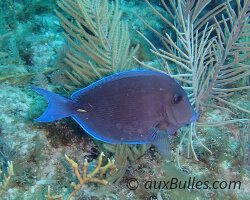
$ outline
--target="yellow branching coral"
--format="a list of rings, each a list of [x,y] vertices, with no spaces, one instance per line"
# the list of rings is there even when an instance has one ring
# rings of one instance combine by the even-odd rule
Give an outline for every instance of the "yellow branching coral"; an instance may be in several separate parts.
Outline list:
[[[63,199],[62,195],[58,195],[52,196],[49,194],[51,193],[50,186],[48,186],[48,191],[47,195],[44,196],[49,200],[63,200]]]
[[[108,163],[105,166],[101,167],[102,162],[102,158],[104,155],[103,151],[99,156],[98,161],[96,168],[89,174],[87,174],[87,169],[88,163],[86,158],[84,161],[82,173],[82,177],[79,170],[78,165],[75,161],[71,159],[66,155],[65,154],[65,158],[69,164],[73,167],[74,171],[74,173],[76,176],[78,180],[78,182],[77,184],[73,182],[70,184],[73,186],[73,190],[70,194],[66,199],[68,200],[75,195],[75,194],[82,186],[84,184],[88,182],[97,183],[105,185],[107,185],[108,182],[104,179],[103,180],[103,175],[109,170],[110,175],[116,168],[116,167],[113,160],[108,159]],[[50,193],[50,187],[49,185],[47,194],[45,197],[49,200],[63,200],[62,195],[51,196]],[[97,177],[93,177],[98,174],[100,175],[96,178]]]
[[[11,177],[14,173],[13,168],[13,164],[12,162],[8,162],[8,167],[7,172],[8,170],[8,174],[7,177],[5,173],[4,176],[4,178],[2,182],[0,182],[0,196],[2,195],[6,188],[9,182]],[[2,170],[0,170],[0,179],[1,181]]]
[[[112,172],[115,168],[114,162],[109,160],[107,164],[105,166],[101,167],[102,161],[102,157],[104,156],[103,152],[102,152],[98,159],[98,163],[94,171],[91,173],[87,175],[87,167],[88,163],[86,158],[83,165],[83,167],[82,178],[79,171],[78,164],[67,156],[66,154],[65,156],[66,160],[70,163],[74,170],[74,172],[77,178],[79,183],[77,184],[76,185],[73,181],[71,184],[73,186],[74,190],[69,196],[67,199],[70,199],[81,187],[81,186],[87,182],[99,183],[105,185],[108,183],[106,180],[102,179],[103,175],[105,174],[108,169],[110,169],[111,174]],[[94,178],[94,177],[100,170],[99,178]]]

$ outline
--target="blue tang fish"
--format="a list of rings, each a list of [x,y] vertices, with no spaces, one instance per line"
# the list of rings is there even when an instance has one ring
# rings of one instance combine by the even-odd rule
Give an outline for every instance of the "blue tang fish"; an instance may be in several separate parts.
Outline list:
[[[162,154],[169,155],[169,146],[168,135],[175,133],[179,128],[192,122],[197,119],[197,114],[192,107],[185,92],[179,84],[172,78],[166,74],[158,72],[146,70],[132,70],[119,73],[106,77],[74,93],[69,100],[59,95],[43,89],[35,87],[30,88],[43,96],[48,100],[48,109],[38,118],[34,120],[37,122],[49,122],[70,116],[90,135],[96,139],[109,143],[116,144],[143,144],[150,143],[155,145]]]

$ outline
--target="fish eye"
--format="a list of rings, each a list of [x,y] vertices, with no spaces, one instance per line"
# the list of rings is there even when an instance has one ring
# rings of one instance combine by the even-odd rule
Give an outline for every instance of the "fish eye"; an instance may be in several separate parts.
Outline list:
[[[183,96],[179,94],[175,94],[172,101],[173,104],[178,104],[183,98]]]

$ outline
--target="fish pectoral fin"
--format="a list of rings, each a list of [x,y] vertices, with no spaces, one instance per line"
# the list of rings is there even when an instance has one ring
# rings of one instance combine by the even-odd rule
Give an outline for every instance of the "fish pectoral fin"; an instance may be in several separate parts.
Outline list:
[[[160,130],[156,128],[155,127],[152,131],[151,136],[152,143],[163,156],[168,160],[170,160],[171,156],[171,151],[169,137],[167,133],[168,132],[164,130]]]
[[[88,112],[86,110],[82,109],[77,109],[77,111],[83,113]]]

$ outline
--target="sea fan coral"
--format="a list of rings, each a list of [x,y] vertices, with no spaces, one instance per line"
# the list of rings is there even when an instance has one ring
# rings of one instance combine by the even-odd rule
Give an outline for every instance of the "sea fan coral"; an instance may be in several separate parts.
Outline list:
[[[131,43],[127,24],[120,21],[121,13],[118,8],[118,0],[114,5],[113,1],[110,8],[109,8],[107,0],[103,1],[97,0],[88,1],[74,0],[63,0],[58,2],[58,5],[63,12],[56,11],[56,13],[60,19],[61,25],[65,31],[64,35],[65,37],[71,45],[70,50],[66,53],[66,57],[64,60],[70,68],[66,72],[66,74],[77,87],[81,86],[87,83],[90,83],[97,79],[99,79],[108,74],[130,69],[132,68],[132,58],[139,46],[131,47]],[[71,17],[72,21],[65,17],[65,13]],[[71,89],[71,87],[67,84],[66,88]]]
[[[246,0],[241,3],[237,0],[237,12],[234,11],[230,2],[228,1],[217,6],[202,16],[201,14],[204,9],[211,1],[207,0],[187,0],[169,1],[170,6],[166,4],[164,0],[161,0],[162,5],[172,20],[169,20],[159,12],[146,0],[145,1],[151,7],[155,14],[165,22],[171,33],[166,33],[162,34],[145,22],[143,23],[155,33],[166,49],[157,49],[142,33],[138,33],[151,45],[151,50],[156,57],[160,66],[159,68],[151,67],[136,59],[143,66],[153,70],[161,71],[167,73],[179,81],[183,87],[187,92],[190,99],[196,110],[200,111],[202,107],[206,106],[208,100],[216,100],[224,103],[234,108],[249,114],[248,110],[227,100],[234,92],[250,89],[250,86],[236,87],[232,84],[250,75],[249,65],[245,61],[249,54],[248,42],[244,38],[249,37],[249,10],[250,2]],[[205,147],[198,137],[196,128],[199,126],[221,125],[238,121],[245,121],[248,119],[237,119],[223,122],[207,123],[194,122],[189,129],[188,156],[191,149],[197,161],[198,159],[193,147],[193,137],[195,137],[200,145],[204,147],[211,153],[211,151]],[[216,108],[225,109],[221,105]],[[172,67],[173,63],[178,69]]]

